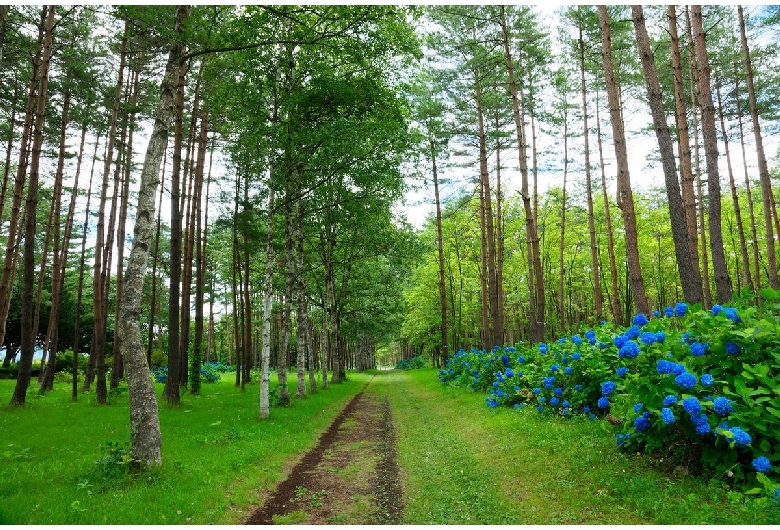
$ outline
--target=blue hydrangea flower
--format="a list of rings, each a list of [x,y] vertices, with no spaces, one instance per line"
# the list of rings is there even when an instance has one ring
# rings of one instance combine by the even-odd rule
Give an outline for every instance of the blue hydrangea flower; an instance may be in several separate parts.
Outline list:
[[[703,386],[710,386],[714,385],[714,379],[711,374],[706,374],[706,373],[701,376],[700,380]]]
[[[707,343],[702,343],[699,342],[691,344],[690,349],[692,355],[697,357],[705,355],[708,345]]]
[[[711,310],[713,315],[716,316],[721,312],[723,311],[723,307],[721,305],[717,304],[713,305]]]
[[[626,338],[631,340],[635,339],[639,337],[641,333],[641,329],[636,325],[632,325],[624,334]]]
[[[564,369],[564,374],[569,375],[572,373],[572,367],[568,366]]]
[[[580,346],[582,343],[583,342],[581,337],[579,335],[575,335],[572,337],[572,341],[576,346]]]
[[[582,385],[581,384],[577,384],[574,386],[574,390],[576,391],[580,391],[582,389]]]
[[[558,364],[553,364],[550,368],[550,372],[553,373],[560,369],[560,365]]]
[[[520,355],[519,357],[518,355],[517,361],[519,364],[523,364],[525,363],[525,359],[524,356]]]
[[[542,413],[544,411],[544,407],[542,406],[537,406],[536,409],[539,413]]]
[[[504,392],[502,390],[498,390],[497,392],[497,396],[500,397],[504,397]]]
[[[616,439],[616,443],[618,447],[622,447],[625,443],[629,441],[630,437],[630,433],[625,434],[625,435],[621,433],[617,433],[615,439]]]
[[[683,372],[683,373],[675,377],[675,383],[682,388],[689,389],[693,387],[697,382],[696,376],[687,372]]]
[[[735,308],[725,308],[724,311],[725,314],[728,319],[735,323],[739,323],[741,321],[737,313],[737,309]]]
[[[603,409],[607,408],[611,405],[610,404],[609,400],[605,397],[600,397],[597,403],[598,407]]]
[[[583,412],[588,413],[590,412],[590,407],[586,405],[586,406],[583,407]]]
[[[565,407],[569,407],[570,405],[569,401],[568,400],[564,400],[562,403],[562,406]]]
[[[520,387],[517,385],[516,384],[513,388],[514,391],[516,392],[520,390]]]
[[[765,473],[769,473],[771,469],[771,464],[768,458],[764,456],[759,456],[752,461],[753,468],[758,472]]]
[[[643,404],[641,403],[636,403],[633,407],[633,409],[635,413],[639,413],[643,407]]]
[[[542,397],[539,397],[538,402],[542,404],[546,403],[546,398],[544,396],[540,396]]]
[[[702,409],[699,400],[695,397],[691,397],[683,400],[682,405],[685,410],[692,416],[694,416],[700,413]]]
[[[749,434],[742,429],[738,427],[732,427],[730,430],[733,436],[736,445],[742,447],[750,445],[752,443],[752,439]]]
[[[725,350],[728,355],[739,355],[741,351],[741,347],[737,344],[731,341],[727,341],[725,345]]]
[[[698,435],[703,436],[711,432],[711,428],[708,422],[704,421],[705,422],[700,422],[695,425],[695,430]]]
[[[556,341],[560,344],[564,344],[568,341],[567,337],[563,337],[557,340],[559,341]]]
[[[618,377],[622,377],[626,375],[629,371],[630,370],[626,367],[618,367],[616,371]]]
[[[671,318],[673,315],[674,311],[672,307],[668,307],[668,306],[664,308],[664,312],[665,316]]]
[[[603,397],[604,396],[608,396],[613,392],[616,387],[615,383],[611,381],[607,381],[603,383],[602,384],[601,389]]]
[[[640,337],[640,341],[648,345],[652,345],[655,342],[656,338],[656,334],[653,332],[643,332]]]
[[[513,370],[510,368],[506,368],[505,375],[507,378],[511,378],[515,375]]]
[[[676,363],[674,363],[665,359],[662,359],[657,362],[656,371],[660,374],[668,374],[673,373],[673,368]]]
[[[545,343],[540,343],[538,347],[540,352],[540,353],[545,354],[548,352],[548,345]]]
[[[577,352],[572,355],[572,360],[574,360],[575,361],[580,359],[581,358],[581,354],[578,352]]]
[[[554,394],[557,396],[558,396],[562,395],[562,388],[558,387],[555,387],[553,390]]]
[[[585,333],[585,336],[588,340],[590,344],[595,344],[596,340],[596,336],[595,331],[592,331],[592,330]]]
[[[676,316],[681,317],[685,316],[685,313],[686,315],[688,309],[688,305],[682,302],[680,302],[675,305],[674,311]]]
[[[663,399],[663,404],[668,407],[673,405],[677,403],[677,397],[673,395],[668,395]]]
[[[685,344],[690,345],[696,342],[696,338],[689,332],[687,331],[682,334],[682,340]]]
[[[622,358],[635,358],[640,354],[640,349],[638,344],[632,340],[628,340],[619,348],[618,356]]]
[[[663,343],[666,339],[666,335],[665,332],[661,331],[659,331],[655,333],[655,342],[661,344],[659,343]]]
[[[548,376],[550,377],[545,377],[543,380],[543,386],[548,389],[551,389],[556,379],[552,376]]]
[[[550,399],[550,403],[551,405],[556,406],[559,404],[559,399],[556,397],[554,397]]]
[[[659,310],[655,310],[653,313],[653,315],[656,319],[657,318],[661,316],[661,312]]]
[[[502,355],[501,358],[501,360],[505,367],[507,367],[509,364],[509,359],[507,355]]]
[[[638,416],[635,420],[634,424],[637,431],[642,432],[646,430],[650,427],[650,421],[646,418],[642,416]]]
[[[500,382],[496,381],[492,383],[494,388],[498,388],[499,384],[499,383]]]
[[[713,403],[713,407],[715,411],[718,415],[722,417],[727,415],[731,412],[733,412],[732,401],[725,397],[719,396],[714,399]]]
[[[596,415],[593,413],[589,413],[588,418],[591,419],[591,420],[596,418]]]
[[[632,323],[640,327],[645,325],[649,322],[647,318],[644,314],[640,313],[633,318]]]
[[[536,386],[533,390],[533,392],[534,394],[539,395],[541,392],[541,388],[537,387]]]
[[[664,407],[661,411],[661,415],[663,422],[667,425],[672,424],[675,422],[675,418],[673,412],[668,408]]]
[[[613,340],[614,344],[617,348],[621,348],[627,339],[625,336],[621,335],[616,335]]]

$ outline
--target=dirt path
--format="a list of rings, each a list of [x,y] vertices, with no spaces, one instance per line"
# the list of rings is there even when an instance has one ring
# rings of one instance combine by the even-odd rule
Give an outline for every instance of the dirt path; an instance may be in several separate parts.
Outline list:
[[[304,456],[261,508],[250,516],[245,524],[397,524],[401,523],[402,493],[396,456],[395,439],[392,417],[386,390],[374,377],[347,405],[320,439],[317,446]]]

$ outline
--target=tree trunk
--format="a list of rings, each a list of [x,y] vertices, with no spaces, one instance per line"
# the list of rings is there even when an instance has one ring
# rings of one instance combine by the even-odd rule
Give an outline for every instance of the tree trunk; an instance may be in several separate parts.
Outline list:
[[[155,198],[160,165],[167,147],[169,132],[176,113],[174,98],[179,73],[183,65],[184,44],[180,39],[184,23],[190,12],[190,6],[177,6],[175,31],[177,38],[171,46],[164,76],[161,85],[160,99],[141,174],[141,180],[136,213],[133,242],[125,275],[125,290],[120,311],[121,342],[130,399],[130,428],[133,458],[146,466],[162,465],[161,438],[156,395],[145,356],[140,331],[140,308],[149,251],[152,240]]]
[[[772,222],[772,214],[773,192],[764,148],[759,119],[756,96],[754,86],[752,65],[745,27],[745,21],[742,6],[738,4],[737,8],[739,20],[740,35],[744,62],[748,96],[753,126],[760,181],[762,193],[767,246],[767,262],[768,276],[770,287],[776,290],[780,287],[777,270],[775,244]]]
[[[269,394],[270,378],[269,373],[271,353],[271,320],[273,285],[273,273],[274,251],[273,247],[274,217],[274,188],[269,184],[269,188],[266,252],[262,323],[261,360],[259,406],[259,419],[267,419],[270,415],[270,403]]]
[[[202,193],[205,169],[205,156],[207,148],[207,113],[204,108],[200,113],[200,129],[198,137],[197,155],[195,169],[195,176],[193,206],[195,213],[194,233],[195,255],[194,263],[197,267],[197,274],[195,284],[195,330],[192,365],[190,380],[192,394],[199,394],[201,383],[201,362],[203,358],[203,342],[205,271],[205,266],[204,252],[205,242],[202,238]]]
[[[707,168],[709,203],[709,229],[711,254],[716,287],[716,296],[718,303],[724,304],[730,301],[732,297],[732,289],[726,262],[722,235],[721,218],[721,194],[718,165],[718,156],[717,135],[715,121],[715,110],[710,85],[710,68],[702,20],[701,6],[693,5],[692,10],[692,26],[695,36],[694,41],[699,72],[698,82],[700,102],[702,117],[702,133],[705,150]]]
[[[669,212],[678,271],[685,301],[692,304],[701,303],[703,294],[701,286],[702,282],[700,271],[691,266],[692,260],[689,243],[684,206],[678,180],[674,149],[664,110],[660,85],[655,66],[652,49],[645,24],[645,19],[641,5],[632,5],[632,11],[634,27],[642,65],[654,127],[662,161]]]
[[[437,162],[436,159],[436,146],[432,136],[429,141],[432,165],[432,172],[434,187],[434,193],[436,212],[437,244],[438,263],[439,271],[439,293],[441,312],[441,358],[442,364],[446,363],[449,356],[448,343],[447,311],[447,301],[444,268],[442,221]]]
[[[753,264],[753,276],[755,283],[755,288],[754,293],[758,296],[762,283],[761,281],[759,251],[756,220],[747,161],[744,130],[743,126],[741,106],[737,104],[737,115],[739,130],[741,150],[745,181],[745,185],[750,223],[751,237],[751,245]],[[735,85],[735,100],[740,101],[739,78],[737,74]]]
[[[598,93],[596,94],[596,116],[597,140],[599,155],[599,164],[601,176],[601,184],[605,214],[605,226],[607,235],[608,251],[610,266],[611,289],[610,300],[613,317],[615,323],[623,323],[622,314],[619,297],[618,276],[615,251],[614,236],[611,219],[609,198],[606,181],[605,168],[600,123],[600,109]]]
[[[36,331],[33,327],[34,314],[33,299],[35,277],[35,239],[40,158],[43,142],[43,131],[47,96],[48,74],[52,51],[55,5],[43,7],[41,21],[41,30],[44,34],[42,55],[40,64],[34,63],[33,68],[40,68],[36,110],[27,194],[25,208],[25,220],[23,269],[24,273],[21,324],[21,352],[18,375],[11,401],[11,405],[21,405],[25,403],[27,389],[31,378],[31,369],[35,346]]]
[[[698,251],[698,237],[696,207],[696,200],[694,190],[694,178],[691,163],[691,153],[687,115],[685,100],[676,13],[675,6],[669,5],[668,10],[672,66],[673,70],[675,109],[675,121],[677,129],[680,164],[680,188],[686,225],[690,263],[690,268],[699,272],[701,277],[701,270]],[[703,294],[701,286],[698,290]]]
[[[564,290],[566,271],[565,264],[565,240],[566,218],[566,188],[568,173],[568,115],[567,108],[568,102],[564,100],[564,122],[563,141],[564,145],[563,149],[564,159],[562,191],[561,208],[561,219],[559,249],[559,275],[558,298],[560,324],[563,332],[569,329],[569,325],[568,313],[565,304],[565,290]]]
[[[617,167],[617,203],[623,214],[628,270],[636,313],[649,314],[649,304],[646,297],[638,250],[636,219],[628,165],[628,159],[618,86],[613,65],[611,35],[606,5],[599,5],[598,10],[601,29],[603,65],[612,125]]]
[[[62,199],[62,186],[66,148],[66,134],[68,123],[68,114],[70,102],[70,91],[66,90],[63,99],[63,103],[58,160],[52,202],[52,216],[54,220],[52,237],[54,244],[52,262],[51,293],[51,305],[46,337],[43,347],[44,354],[49,351],[49,363],[45,366],[41,363],[40,387],[38,391],[42,394],[53,388],[54,371],[56,370],[57,338],[57,333],[63,276],[65,271],[65,264],[62,260],[66,260],[70,234],[67,226],[61,250],[60,245],[60,223]],[[71,200],[71,206],[66,224],[71,225],[73,210],[72,206],[77,196],[78,175],[76,175]],[[79,158],[80,163],[86,134],[82,134]]]
[[[303,200],[301,196],[303,175],[303,169],[300,165],[296,171],[296,190],[298,197],[296,209],[296,221],[293,236],[295,248],[295,268],[297,273],[295,279],[296,301],[296,331],[297,347],[296,364],[297,386],[296,396],[305,398],[306,392],[305,374],[307,351],[309,347],[308,333],[309,323],[308,300],[306,292],[306,281],[304,275],[303,235],[304,211]],[[316,382],[313,377],[313,368],[310,364],[310,376],[312,391],[316,391]]]
[[[580,65],[580,77],[583,117],[584,155],[588,217],[588,223],[590,239],[591,259],[593,271],[593,281],[594,303],[596,315],[596,321],[600,322],[603,318],[603,301],[601,287],[601,278],[595,223],[590,156],[587,97],[585,70],[584,42],[581,24],[578,30],[578,42]]]
[[[526,239],[528,254],[529,313],[529,325],[530,337],[533,342],[540,342],[544,339],[545,315],[545,306],[544,283],[542,273],[540,248],[535,216],[531,206],[531,198],[528,191],[528,172],[526,156],[526,144],[524,132],[524,121],[521,116],[521,108],[514,73],[514,65],[509,45],[509,40],[504,8],[500,10],[501,18],[502,38],[508,74],[509,85],[512,102],[518,148],[519,164],[521,175],[521,193],[525,215]]]
[[[757,288],[753,281],[748,253],[747,244],[745,236],[741,209],[730,155],[730,151],[728,141],[728,133],[725,121],[719,84],[716,88],[716,93],[718,101],[718,111],[722,137],[723,139],[733,205],[740,247],[740,254],[745,283],[753,293],[758,293]]]
[[[38,83],[38,69],[36,65],[40,64],[43,47],[44,30],[42,18],[39,29],[38,46],[36,54],[33,59],[33,66],[29,86],[20,148],[14,187],[10,218],[8,227],[2,274],[0,281],[0,345],[5,343],[6,326],[13,289],[13,278],[15,274],[15,265],[18,253],[17,242],[17,232],[19,228],[22,203],[29,159],[29,143],[35,118],[36,98]],[[10,168],[10,164],[6,164],[6,168]]]
[[[170,221],[169,295],[168,334],[168,374],[163,393],[169,404],[180,404],[181,361],[180,344],[180,315],[182,263],[181,251],[182,227],[180,206],[181,190],[181,175],[182,123],[184,92],[184,78],[186,70],[186,61],[180,61],[175,90],[174,142],[173,148],[171,178]]]

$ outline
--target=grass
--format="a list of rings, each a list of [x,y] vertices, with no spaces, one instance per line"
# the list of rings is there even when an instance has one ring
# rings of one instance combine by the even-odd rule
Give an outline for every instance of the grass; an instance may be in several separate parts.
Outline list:
[[[182,392],[182,404],[173,408],[161,400],[160,417],[163,440],[163,467],[152,472],[130,477],[124,471],[123,454],[129,446],[129,409],[127,392],[113,397],[109,406],[97,406],[94,394],[81,394],[77,403],[70,402],[70,385],[56,383],[54,391],[42,397],[37,395],[37,385],[31,385],[26,407],[7,408],[16,381],[0,380],[0,524],[237,524],[247,517],[288,473],[293,461],[316,443],[319,435],[333,420],[348,399],[361,390],[371,375],[351,373],[349,382],[332,386],[304,399],[295,399],[289,408],[272,408],[270,420],[257,420],[259,387],[255,381],[242,393],[229,376],[216,383],[203,385],[200,397]],[[294,377],[290,383],[291,396],[295,391]],[[159,397],[164,385],[156,384]]]
[[[71,403],[69,385],[59,383],[54,392],[40,398],[32,388],[25,408],[0,407],[0,524],[235,524],[245,520],[333,420],[346,401],[360,391],[373,374],[350,374],[350,380],[294,402],[289,408],[273,408],[270,420],[257,421],[258,389],[255,382],[243,393],[230,380],[204,385],[200,396],[185,394],[179,407],[160,406],[164,464],[158,471],[130,477],[122,471],[128,437],[128,394],[115,395],[108,406],[96,406],[94,394],[81,395],[78,403]],[[490,409],[484,405],[484,396],[469,390],[441,386],[433,369],[379,373],[372,384],[389,397],[395,420],[398,457],[404,488],[404,524],[779,524],[780,508],[763,505],[716,482],[688,476],[678,470],[664,470],[647,457],[618,453],[610,425],[578,418],[567,420],[539,416],[534,410]],[[0,380],[0,403],[10,402],[14,381]],[[356,499],[354,510],[367,513],[374,508],[367,498]],[[328,502],[321,492],[300,491],[315,504]],[[299,523],[300,513],[279,518],[278,523]],[[335,516],[330,522],[344,522],[361,513]]]
[[[394,384],[387,385],[397,430],[399,463],[404,471],[404,523],[413,524],[780,524],[780,509],[745,497],[716,482],[710,482],[670,470],[659,470],[648,457],[622,454],[615,447],[614,434],[608,424],[577,418],[569,420],[542,417],[534,410],[490,409],[484,405],[484,395],[465,389],[442,387],[434,369],[390,373]]]

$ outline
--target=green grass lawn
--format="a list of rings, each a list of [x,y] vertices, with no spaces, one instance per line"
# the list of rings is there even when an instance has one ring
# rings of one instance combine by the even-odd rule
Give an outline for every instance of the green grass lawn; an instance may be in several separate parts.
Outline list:
[[[534,410],[491,409],[485,406],[484,395],[465,389],[442,387],[434,369],[390,373],[393,384],[388,384],[397,430],[399,461],[405,473],[404,523],[428,524],[780,524],[780,508],[769,506],[765,499],[752,501],[718,483],[683,475],[679,470],[657,470],[646,456],[624,455],[616,450],[612,428],[606,423],[577,418],[569,420],[541,416]]]
[[[54,392],[38,397],[36,384],[31,386],[26,407],[8,408],[15,381],[0,380],[0,524],[234,524],[246,517],[267,492],[285,477],[293,458],[312,447],[346,402],[363,387],[371,375],[350,373],[349,380],[303,399],[294,399],[290,408],[273,408],[269,420],[258,421],[259,385],[254,383],[244,392],[234,386],[232,374],[225,374],[220,382],[203,385],[200,397],[182,393],[182,405],[173,408],[161,401],[160,416],[163,441],[163,468],[130,478],[122,473],[121,452],[129,446],[129,413],[127,393],[111,398],[111,405],[97,406],[94,394],[81,394],[77,403],[70,402],[70,384],[56,383]],[[159,396],[164,385],[156,384]],[[295,393],[293,376],[289,387]]]

